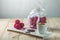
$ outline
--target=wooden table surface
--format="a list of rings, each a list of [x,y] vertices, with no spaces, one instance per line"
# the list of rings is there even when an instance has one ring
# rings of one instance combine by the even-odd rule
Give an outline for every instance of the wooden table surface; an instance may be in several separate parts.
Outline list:
[[[27,35],[26,35],[19,33],[8,31],[7,30],[8,27],[13,27],[14,23],[14,21],[17,19],[0,19],[0,40],[45,40],[42,38],[35,37]],[[52,26],[50,27],[55,26],[57,26],[55,25],[60,24],[60,18],[51,18],[47,19],[48,26]],[[26,18],[20,18],[21,22],[24,22],[26,26],[24,27],[28,27],[28,23],[26,22],[28,22]]]

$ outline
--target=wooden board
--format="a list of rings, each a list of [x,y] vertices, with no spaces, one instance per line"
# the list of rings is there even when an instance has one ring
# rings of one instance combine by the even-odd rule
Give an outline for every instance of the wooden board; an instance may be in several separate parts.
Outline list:
[[[20,33],[8,31],[7,30],[8,27],[13,27],[14,21],[17,19],[0,19],[0,40],[44,40],[42,37],[42,39],[38,37],[35,37],[27,35]],[[52,28],[56,27],[60,27],[60,18],[48,18],[47,22],[48,26],[48,27],[52,27]],[[46,40],[60,40],[60,32],[55,30],[48,30],[51,31],[56,34],[54,38],[52,37],[49,39]],[[19,18],[22,22],[26,23],[25,27],[28,27],[28,24],[25,22],[27,22],[26,18],[21,18],[23,19]]]

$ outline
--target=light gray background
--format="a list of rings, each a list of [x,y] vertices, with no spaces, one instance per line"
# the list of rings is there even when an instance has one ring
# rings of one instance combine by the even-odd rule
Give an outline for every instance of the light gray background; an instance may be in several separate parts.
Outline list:
[[[46,10],[45,14],[46,12],[48,15],[46,16],[51,17],[60,17],[60,0],[42,0],[44,1],[41,0],[41,1],[45,3],[41,4],[40,5],[40,0],[5,0],[0,0],[0,18],[19,18],[23,17],[21,18],[25,17],[26,18],[31,10],[38,7],[38,6],[42,5],[42,8],[43,6]]]

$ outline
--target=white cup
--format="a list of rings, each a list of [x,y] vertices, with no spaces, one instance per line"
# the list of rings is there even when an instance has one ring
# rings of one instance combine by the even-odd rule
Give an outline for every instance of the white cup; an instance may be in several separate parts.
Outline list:
[[[38,24],[38,29],[37,29],[40,35],[41,34],[45,34],[47,30],[47,25],[45,24],[46,25],[42,25]]]

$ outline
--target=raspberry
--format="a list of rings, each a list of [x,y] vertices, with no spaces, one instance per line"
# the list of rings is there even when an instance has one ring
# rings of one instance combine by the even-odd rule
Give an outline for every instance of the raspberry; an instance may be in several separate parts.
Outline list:
[[[46,17],[41,17],[39,23],[46,23]]]
[[[36,25],[38,18],[36,15],[34,18],[33,16],[30,20],[30,25],[33,25],[31,26],[30,27],[30,28],[37,29],[37,23]]]
[[[38,17],[36,15],[34,18],[35,23],[38,19]]]
[[[34,21],[34,17],[33,17],[29,19],[31,20],[29,21]]]
[[[21,28],[23,28],[24,27],[24,23],[20,23]]]
[[[37,21],[38,17],[36,16],[29,19],[32,21]]]
[[[24,25],[24,23],[20,23],[20,20],[16,19],[18,20],[15,20],[14,28],[19,29],[23,29]]]
[[[15,24],[19,24],[20,22],[21,21],[17,19],[16,21],[15,19]]]
[[[19,29],[21,28],[20,24],[14,24],[14,28]]]
[[[37,26],[30,26],[30,28],[35,29],[37,29]]]
[[[18,24],[14,24],[14,28],[18,29],[22,29],[24,27],[24,23],[20,23]]]
[[[32,21],[34,22],[30,22],[31,25],[33,25],[37,22]]]
[[[30,20],[31,23],[36,23],[38,19],[38,17],[36,15],[34,18],[33,16]]]
[[[37,29],[37,26],[32,27],[35,29]]]

